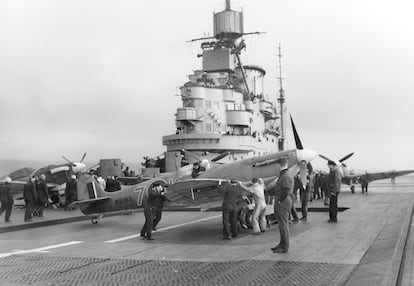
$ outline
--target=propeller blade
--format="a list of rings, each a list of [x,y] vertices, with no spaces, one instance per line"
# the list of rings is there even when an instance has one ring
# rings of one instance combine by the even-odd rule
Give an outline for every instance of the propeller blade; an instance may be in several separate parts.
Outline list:
[[[351,157],[354,153],[355,152],[353,152],[349,154],[340,159],[339,162],[341,162],[341,163]]]
[[[82,163],[85,158],[87,154],[86,152],[85,152],[82,157],[80,161]]]
[[[298,133],[296,129],[295,124],[294,124],[292,116],[290,114],[291,123],[294,135],[295,142],[296,146],[296,148],[300,150],[304,149]]]
[[[326,160],[327,161],[334,161],[332,160],[327,157],[323,155],[319,154],[319,158],[320,157]]]
[[[220,160],[224,158],[230,154],[230,152],[226,151],[221,153],[220,154],[212,159],[210,160],[213,162],[219,161]]]
[[[73,166],[74,166],[73,162],[67,158],[63,155],[60,156],[66,161]]]
[[[100,162],[96,163],[89,167],[84,170],[83,172],[88,172],[92,169],[96,168],[96,167],[100,166],[100,163],[98,163]]]

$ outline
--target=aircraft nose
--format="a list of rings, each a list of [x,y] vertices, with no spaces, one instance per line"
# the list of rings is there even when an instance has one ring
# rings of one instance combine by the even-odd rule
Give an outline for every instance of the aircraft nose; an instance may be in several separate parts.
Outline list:
[[[72,169],[74,173],[78,173],[82,171],[86,166],[86,164],[85,163],[77,162],[78,163],[74,163],[74,165]]]
[[[302,149],[300,150],[296,150],[296,153],[298,161],[301,162],[306,161],[304,162],[309,162],[311,161],[318,156],[318,153],[316,151],[308,149]]]

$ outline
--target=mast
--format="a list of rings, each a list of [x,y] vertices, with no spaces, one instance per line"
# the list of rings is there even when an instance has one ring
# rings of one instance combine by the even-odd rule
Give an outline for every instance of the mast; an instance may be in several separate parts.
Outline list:
[[[226,0],[226,11],[230,11],[231,9],[231,7],[230,0]]]
[[[278,99],[280,112],[280,133],[279,144],[279,148],[282,152],[285,148],[285,134],[284,113],[284,109],[285,97],[282,82],[283,81],[282,74],[281,56],[282,58],[281,50],[281,46],[279,42],[278,52],[279,51],[278,55],[279,71],[279,75],[278,79],[279,81],[279,95]]]

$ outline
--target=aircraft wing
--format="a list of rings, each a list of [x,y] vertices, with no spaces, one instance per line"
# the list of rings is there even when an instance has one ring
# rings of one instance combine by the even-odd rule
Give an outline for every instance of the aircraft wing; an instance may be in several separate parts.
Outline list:
[[[207,204],[212,204],[216,203],[221,205],[223,198],[223,194],[218,192],[218,187],[224,183],[230,181],[223,179],[211,179],[207,178],[201,179],[196,178],[194,179],[189,179],[175,182],[174,184],[169,185],[169,191],[167,195],[168,199],[174,202],[198,204],[200,205]]]
[[[372,181],[390,178],[394,178],[400,176],[406,175],[407,174],[414,173],[414,170],[404,170],[400,171],[396,171],[380,172],[371,173],[365,172],[367,173],[354,174],[347,176],[348,178],[352,180],[360,178],[365,178],[368,182],[372,182]]]
[[[73,208],[85,206],[85,205],[96,204],[103,202],[111,198],[109,197],[102,197],[98,198],[79,201],[76,201],[70,204],[68,207],[70,208],[74,207]]]
[[[10,177],[12,181],[27,181],[30,176],[35,170],[35,169],[28,167],[23,167],[21,168],[16,170],[12,172],[7,175],[1,177],[0,180],[0,181],[4,181],[7,177]]]
[[[22,199],[23,197],[24,186],[26,183],[26,181],[11,181],[10,183],[12,191],[13,194],[15,199]],[[6,181],[4,180],[0,180],[0,183],[4,183]]]
[[[169,186],[169,191],[167,195],[168,199],[174,202],[184,202],[189,203],[196,204],[200,205],[203,209],[209,209],[219,207],[221,206],[223,199],[223,193],[219,192],[218,188],[225,183],[230,182],[230,180],[226,179],[198,178],[190,179],[179,181]],[[265,185],[276,178],[277,177],[271,177],[265,180]],[[243,191],[243,193],[247,195],[247,192]]]

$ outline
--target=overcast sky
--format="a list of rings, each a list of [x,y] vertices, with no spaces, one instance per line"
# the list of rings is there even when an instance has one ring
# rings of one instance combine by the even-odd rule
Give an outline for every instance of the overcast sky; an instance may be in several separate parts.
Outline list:
[[[212,35],[212,14],[225,0],[160,0],[156,1],[54,0],[0,0],[0,159],[43,159],[57,161],[62,153],[73,160],[79,159],[84,152],[88,152],[88,162],[104,158],[119,158],[127,162],[141,162],[144,155],[156,156],[165,151],[161,137],[175,132],[174,114],[181,103],[177,89],[187,81],[187,75],[201,67],[201,59],[195,56],[200,51],[200,43],[186,43],[190,39]],[[281,42],[284,83],[288,108],[292,114],[305,146],[336,160],[351,152],[356,153],[348,162],[350,166],[359,169],[414,169],[414,111],[414,30],[414,1],[357,0],[284,0],[245,0],[236,2],[244,9],[245,32],[262,31],[267,34],[246,37],[247,48],[242,59],[244,64],[258,64],[267,71],[265,89],[269,96],[277,96],[277,47]],[[322,160],[316,159],[315,164],[326,165]],[[293,148],[295,143],[291,140],[288,146]]]

